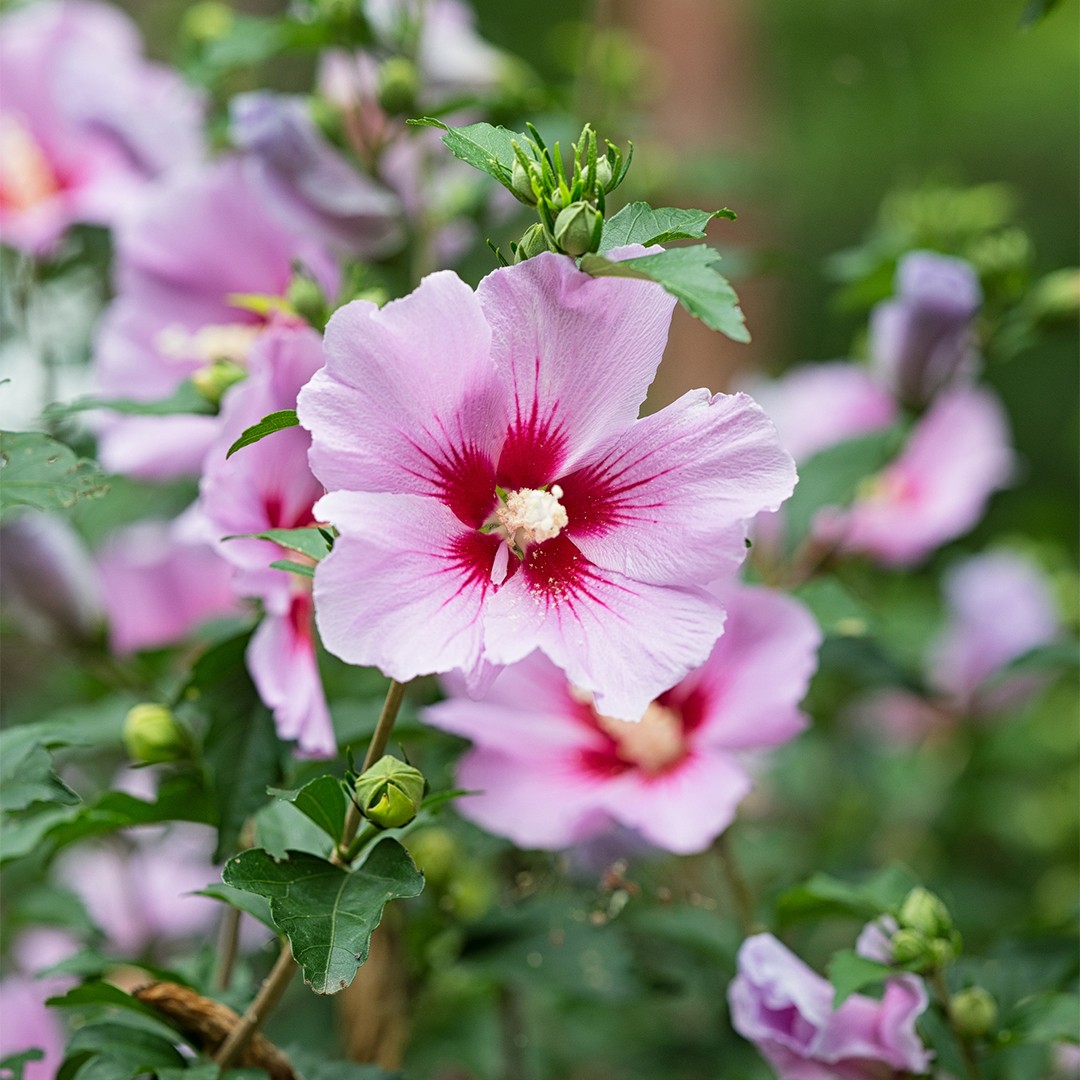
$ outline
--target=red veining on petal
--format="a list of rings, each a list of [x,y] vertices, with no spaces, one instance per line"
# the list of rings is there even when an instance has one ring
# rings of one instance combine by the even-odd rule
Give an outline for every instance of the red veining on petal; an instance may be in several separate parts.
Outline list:
[[[305,590],[293,595],[288,616],[293,635],[293,646],[298,649],[303,648],[308,649],[312,648],[312,614],[313,604],[310,590]]]
[[[472,532],[455,536],[444,553],[448,571],[460,576],[455,596],[469,589],[479,588],[484,592],[493,587],[491,583],[491,571],[496,551],[502,542],[501,538],[494,535]],[[520,567],[519,561],[512,557],[508,567],[506,580],[510,580]]]
[[[284,495],[279,492],[266,492],[263,496],[263,503],[267,529],[288,529],[301,528],[316,524],[312,511],[315,499],[294,511],[291,515],[286,513]]]
[[[566,458],[567,438],[565,430],[555,417],[559,406],[557,402],[542,417],[536,388],[540,377],[540,359],[538,355],[534,362],[534,386],[531,403],[524,407],[517,386],[514,392],[515,415],[508,428],[496,471],[498,483],[507,490],[525,488],[540,488],[552,482]]]
[[[439,453],[432,452],[411,438],[407,439],[414,448],[430,465],[430,472],[411,469],[402,462],[402,467],[408,472],[432,486],[432,494],[451,510],[463,523],[473,528],[479,528],[491,512],[495,499],[495,471],[490,460],[480,449],[469,443],[457,444],[445,435],[439,441]]]
[[[675,687],[661,694],[656,700],[658,704],[680,714],[684,735],[691,735],[703,724],[712,705],[712,697],[700,683],[691,677]]]

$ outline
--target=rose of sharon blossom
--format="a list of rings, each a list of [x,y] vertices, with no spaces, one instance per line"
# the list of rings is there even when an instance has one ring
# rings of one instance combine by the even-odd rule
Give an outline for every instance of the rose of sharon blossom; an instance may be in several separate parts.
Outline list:
[[[738,973],[728,990],[733,1028],[754,1044],[774,1069],[779,1080],[885,1080],[927,1072],[930,1057],[915,1031],[915,1018],[926,1009],[929,1000],[921,980],[908,974],[889,980],[881,1001],[854,993],[834,1012],[833,987],[770,934],[758,934],[744,941],[738,955]]]
[[[970,378],[977,365],[976,341],[972,323],[982,303],[982,293],[976,272],[968,262],[929,251],[913,251],[901,258],[896,271],[896,296],[873,309],[870,327],[870,354],[872,366],[902,402],[920,408],[946,387]]]
[[[728,622],[706,663],[651,703],[636,723],[602,716],[550,661],[538,652],[505,670],[482,702],[455,696],[425,711],[426,722],[473,740],[475,745],[458,764],[457,785],[475,793],[458,801],[459,812],[489,831],[506,836],[522,847],[562,848],[604,834],[616,823],[633,828],[654,844],[682,854],[703,850],[729,825],[751,782],[739,759],[748,752],[775,746],[797,735],[807,721],[797,708],[815,666],[821,631],[800,603],[764,588],[727,589]]]
[[[254,186],[263,193],[267,208],[281,213],[287,221],[318,236],[328,248],[362,258],[375,258],[395,251],[403,243],[402,206],[395,195],[363,174],[326,140],[312,119],[307,102],[302,97],[254,91],[234,97],[230,106],[230,132],[235,145],[245,152],[244,163]]]
[[[119,655],[178,643],[198,626],[213,619],[243,613],[231,584],[231,570],[201,534],[198,522],[190,514],[173,521],[142,521],[113,533],[97,556],[111,647]]]
[[[266,329],[253,349],[251,377],[229,390],[223,403],[221,436],[209,451],[201,486],[200,508],[215,538],[313,525],[312,506],[324,490],[307,465],[310,434],[298,427],[280,431],[226,458],[227,449],[245,428],[272,412],[295,407],[298,391],[322,364],[321,337],[307,325],[278,325]],[[315,657],[310,580],[269,566],[280,558],[301,562],[304,557],[265,540],[233,539],[220,542],[218,550],[236,569],[233,585],[239,595],[261,599],[266,613],[248,648],[247,665],[262,700],[273,711],[278,733],[283,739],[298,740],[301,752],[328,757],[337,749]]]
[[[151,179],[202,156],[202,101],[174,72],[144,59],[135,26],[115,7],[86,0],[32,3],[0,18],[0,69],[4,73],[0,109],[0,232],[5,243],[35,254],[47,254],[70,223],[79,222],[113,225]]]
[[[748,397],[693,391],[650,418],[634,419],[662,355],[673,299],[651,282],[585,276],[564,256],[546,254],[488,275],[475,293],[451,272],[433,273],[411,295],[380,308],[358,300],[338,311],[326,329],[326,366],[299,395],[300,422],[312,432],[311,468],[331,492],[315,506],[315,516],[335,524],[342,535],[315,573],[318,628],[327,647],[348,662],[377,666],[396,679],[462,668],[474,689],[502,666],[540,649],[580,688],[594,693],[601,714],[638,721],[653,698],[705,660],[723,627],[723,606],[701,586],[735,567],[744,555],[744,519],[785,499],[794,486],[794,469],[766,416]]]
[[[116,298],[105,314],[93,348],[98,384],[102,396],[150,401],[166,398],[186,379],[220,359],[246,366],[251,348],[268,319],[235,304],[235,294],[284,295],[293,274],[294,260],[306,266],[331,295],[337,288],[337,271],[328,252],[300,229],[288,226],[268,209],[238,157],[230,157],[205,168],[187,171],[159,186],[117,230]],[[208,446],[220,429],[217,417],[204,415],[108,416],[100,435],[99,458],[108,470],[155,480],[199,472]]]

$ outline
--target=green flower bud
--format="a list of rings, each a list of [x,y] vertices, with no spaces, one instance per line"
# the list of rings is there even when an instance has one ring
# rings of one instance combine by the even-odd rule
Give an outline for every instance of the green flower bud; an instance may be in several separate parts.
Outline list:
[[[403,57],[391,57],[384,62],[379,71],[377,96],[380,105],[385,112],[391,115],[407,114],[413,110],[419,86],[419,76],[415,65],[409,60]]]
[[[416,817],[423,799],[425,783],[422,773],[391,755],[385,755],[356,779],[354,790],[360,810],[368,820],[383,828],[392,828],[405,825]]]
[[[196,370],[191,376],[191,381],[197,391],[212,404],[218,404],[228,388],[246,378],[248,373],[245,367],[233,361],[225,359],[217,359]]]
[[[234,12],[229,5],[211,0],[206,0],[191,7],[185,15],[183,25],[188,36],[195,41],[207,43],[223,38],[229,34],[232,29],[235,19]]]
[[[910,891],[901,906],[898,916],[899,927],[917,931],[928,938],[942,938],[949,935],[953,927],[952,918],[946,906],[936,895],[922,887],[916,887]]]
[[[186,756],[188,747],[185,735],[168,706],[152,703],[145,703],[133,707],[126,715],[122,731],[122,737],[129,756],[135,761],[142,764],[152,764],[177,760]]]
[[[937,938],[929,942],[927,947],[928,967],[933,968],[943,968],[954,962],[961,950],[961,939],[959,933],[953,932],[946,938]]]
[[[605,156],[597,158],[596,173],[596,184],[597,188],[606,192],[609,190],[613,180],[613,172],[609,159]]]
[[[433,885],[443,885],[449,880],[457,865],[460,855],[459,845],[452,832],[444,827],[427,827],[417,831],[408,838],[407,847],[416,864],[423,872],[427,881]]]
[[[533,186],[533,178],[536,174],[534,169],[526,169],[515,156],[511,172],[511,188],[516,197],[522,202],[530,206],[537,206],[538,198]]]
[[[523,235],[516,249],[514,259],[516,264],[541,253],[549,250],[549,244],[542,225],[538,223],[531,226]]]
[[[892,934],[892,955],[895,962],[905,965],[920,962],[926,958],[928,943],[924,937],[915,930],[902,929]]]
[[[954,1025],[959,1034],[968,1038],[983,1038],[992,1031],[997,1021],[998,1009],[995,999],[983,987],[975,986],[959,992],[951,997],[949,1004],[949,1011]]]
[[[556,242],[563,251],[573,256],[580,256],[598,249],[603,225],[603,215],[594,207],[586,201],[577,201],[568,206],[560,212],[556,220],[554,232]]]

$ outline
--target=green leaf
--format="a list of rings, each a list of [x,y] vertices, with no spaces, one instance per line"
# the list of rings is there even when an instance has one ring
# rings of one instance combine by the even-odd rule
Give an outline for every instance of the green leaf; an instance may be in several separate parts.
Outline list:
[[[715,212],[692,209],[662,208],[656,209],[643,202],[634,202],[624,207],[605,222],[598,254],[602,255],[614,248],[629,244],[663,244],[676,239],[704,239],[707,223],[718,216],[733,220],[736,214],[726,208]]]
[[[25,1068],[28,1063],[43,1060],[45,1055],[43,1050],[35,1048],[22,1051],[18,1053],[4,1057],[0,1062],[0,1080],[23,1080]]]
[[[152,1072],[161,1067],[183,1067],[184,1059],[172,1043],[163,1037],[139,1027],[113,1021],[104,1021],[96,1023],[89,1023],[76,1030],[68,1043],[67,1054],[72,1057],[81,1052],[88,1052],[93,1055],[95,1068],[90,1072],[84,1064],[77,1074],[81,1078],[89,1076],[103,1080],[121,1080],[145,1072]]]
[[[1023,9],[1020,19],[1020,26],[1030,28],[1042,20],[1060,5],[1060,0],[1028,0]]]
[[[204,751],[219,838],[214,860],[222,860],[237,849],[240,831],[246,821],[267,802],[267,788],[279,781],[282,748],[270,713],[262,704],[246,670],[245,655],[251,634],[243,634],[216,645],[203,654],[195,664],[185,695],[208,722]]]
[[[199,392],[190,380],[184,380],[168,398],[151,401],[123,399],[84,397],[68,403],[60,403],[49,406],[45,414],[48,419],[61,418],[79,412],[94,410],[106,410],[127,415],[144,415],[153,416],[183,414],[215,414],[216,408],[204,395]]]
[[[436,127],[445,131],[441,139],[454,156],[491,176],[506,187],[510,188],[510,176],[514,159],[512,142],[516,141],[523,146],[529,142],[526,135],[484,123],[479,123],[453,128],[434,118],[425,117],[406,121],[411,125]]]
[[[895,973],[887,964],[862,956],[852,950],[841,950],[832,956],[826,968],[829,980],[834,989],[833,1010],[837,1009],[853,994],[864,989],[881,983]]]
[[[799,480],[793,495],[783,506],[784,524],[789,546],[794,546],[809,532],[813,518],[824,507],[846,507],[855,499],[861,482],[879,472],[896,454],[902,445],[904,430],[899,424],[888,428],[839,443],[815,454],[799,467]]]
[[[61,780],[54,770],[51,755],[40,743],[34,743],[21,753],[4,752],[0,760],[0,810],[7,812],[24,809],[37,802],[67,805],[76,805],[82,800]]]
[[[278,431],[300,425],[295,409],[287,409],[271,413],[255,424],[245,429],[238,439],[232,444],[226,454],[226,458],[230,457],[240,449],[259,441],[263,438]]]
[[[418,896],[425,882],[404,848],[391,838],[378,843],[361,866],[350,872],[306,852],[289,852],[284,861],[277,861],[261,848],[242,852],[227,863],[222,876],[226,884],[268,897],[275,924],[288,936],[294,956],[303,971],[304,979],[317,994],[335,993],[349,985],[368,954],[372,932],[381,920],[384,905],[392,899]]]
[[[711,328],[720,331],[733,340],[746,343],[750,340],[734,289],[715,268],[720,256],[705,244],[690,247],[670,249],[657,253],[620,261],[612,261],[601,255],[585,255],[580,262],[581,269],[593,276],[613,276],[653,280],[678,299],[684,308]]]
[[[258,533],[232,535],[223,538],[227,540],[243,538],[251,538],[268,540],[288,549],[302,553],[317,561],[325,557],[329,550],[325,534],[320,528],[313,526],[304,528],[288,529],[273,529]]]
[[[299,576],[314,579],[314,568],[309,565],[283,559],[274,561],[269,564],[270,568],[276,569],[296,574]]]
[[[291,804],[317,825],[336,843],[342,838],[349,799],[343,781],[330,775],[322,775],[297,790],[270,789],[270,794]]]
[[[211,883],[194,895],[203,895],[229,905],[251,916],[268,927],[276,933],[268,902],[264,897],[220,883]]]
[[[1044,992],[1023,999],[1011,1010],[1002,1026],[1001,1040],[1009,1044],[1030,1043],[1080,1042],[1080,996],[1069,993]]]
[[[95,462],[78,458],[70,448],[42,432],[0,432],[0,517],[19,507],[49,510],[70,508],[80,498],[101,497],[109,488]]]
[[[403,1075],[399,1072],[388,1072],[378,1066],[369,1064],[359,1064],[334,1060],[326,1060],[313,1053],[310,1048],[295,1046],[286,1046],[285,1052],[292,1065],[307,1080],[401,1080]]]
[[[864,921],[894,912],[912,887],[918,882],[903,867],[893,866],[882,871],[861,885],[854,886],[822,873],[815,874],[809,880],[782,893],[777,900],[777,913],[781,925],[808,918],[819,918],[835,916],[849,916]]]
[[[102,981],[94,981],[75,986],[62,995],[48,998],[44,1004],[53,1008],[85,1008],[89,1006],[115,1007],[133,1012],[149,1018],[159,1024],[162,1020],[161,1014],[130,994],[125,992],[115,985]]]

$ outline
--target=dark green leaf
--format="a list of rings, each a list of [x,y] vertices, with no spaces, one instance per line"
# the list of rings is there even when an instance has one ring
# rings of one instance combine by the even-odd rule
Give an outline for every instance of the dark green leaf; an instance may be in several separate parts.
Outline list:
[[[1032,27],[1043,19],[1059,6],[1061,0],[1028,0],[1023,9],[1020,19],[1021,27]]]
[[[37,743],[50,750],[66,747],[119,746],[122,742],[122,727],[127,710],[136,702],[134,698],[111,697],[87,706],[72,705],[51,714],[39,722],[16,725],[0,730],[0,760],[10,755],[18,755]]]
[[[297,790],[270,789],[270,793],[282,800],[290,803],[317,825],[335,842],[339,841],[343,834],[349,799],[342,781],[338,778],[324,774]]]
[[[245,821],[267,802],[267,789],[279,780],[282,749],[270,713],[262,704],[246,670],[245,655],[250,635],[245,634],[225,641],[208,650],[196,663],[185,695],[208,722],[204,750],[219,837],[214,861],[222,860],[237,848],[240,831]]]
[[[85,1075],[103,1079],[120,1080],[145,1072],[151,1072],[161,1067],[183,1067],[184,1059],[172,1043],[161,1036],[139,1027],[112,1021],[85,1024],[76,1030],[69,1042],[67,1050],[70,1057],[82,1051],[94,1055],[95,1071],[89,1072],[84,1065],[77,1074],[80,1078]]]
[[[23,1080],[25,1067],[30,1062],[43,1060],[45,1055],[43,1050],[35,1048],[22,1051],[16,1054],[6,1056],[0,1062],[0,1080]]]
[[[750,338],[734,291],[729,283],[715,268],[719,258],[716,252],[705,244],[670,250],[620,261],[612,261],[601,255],[586,255],[581,259],[580,268],[593,276],[614,276],[653,280],[678,299],[686,310],[712,328],[739,342],[748,342]]]
[[[431,126],[444,130],[442,140],[454,156],[491,176],[505,186],[510,187],[510,175],[514,159],[512,142],[516,141],[524,147],[528,142],[527,136],[485,123],[479,123],[453,128],[430,116],[407,122],[411,124]]]
[[[0,864],[27,856],[37,850],[52,830],[78,816],[79,810],[73,807],[59,807],[54,805],[33,814],[16,816],[11,814],[0,815]]]
[[[299,422],[295,409],[287,409],[274,412],[264,417],[257,423],[245,429],[238,439],[232,444],[226,454],[227,458],[240,449],[259,441],[263,438],[278,431],[297,426]]]
[[[855,499],[861,482],[880,471],[897,453],[903,441],[903,430],[897,425],[846,441],[820,451],[799,466],[799,480],[793,495],[783,506],[785,530],[790,545],[794,546],[806,535],[817,512],[824,507],[846,507]]]
[[[271,541],[285,548],[302,553],[317,561],[325,557],[329,549],[323,530],[315,527],[292,529],[274,529],[259,533],[237,535],[225,537],[226,540],[245,538],[253,538]]]
[[[275,560],[269,564],[270,568],[276,569],[296,574],[301,577],[314,578],[314,568],[308,565],[284,559],[282,560]]]
[[[140,1014],[160,1023],[162,1015],[136,998],[110,983],[99,981],[84,983],[68,990],[65,994],[47,999],[46,1005],[55,1008],[84,1008],[88,1006],[111,1006]]]
[[[100,497],[109,489],[95,462],[78,458],[70,448],[41,432],[0,432],[0,517],[19,507],[49,510],[69,508],[80,498]]]
[[[211,1062],[206,1063],[191,1064],[184,1068],[180,1069],[169,1067],[158,1069],[156,1075],[156,1080],[218,1080],[222,1076],[219,1066]],[[250,1072],[261,1080],[266,1076],[265,1071],[243,1070],[244,1074]],[[224,1075],[230,1077],[239,1076],[239,1072],[230,1071]]]
[[[285,1048],[286,1055],[295,1068],[307,1080],[401,1080],[402,1074],[398,1072],[388,1072],[375,1065],[321,1059],[308,1048],[295,1046],[289,1046]]]
[[[693,209],[663,208],[655,209],[644,202],[636,202],[627,205],[605,221],[598,254],[602,255],[614,248],[629,244],[663,244],[676,239],[704,239],[707,223],[716,217],[735,218],[734,213],[727,209],[712,212]]]
[[[1033,1043],[1080,1042],[1080,996],[1075,994],[1046,992],[1024,998],[1010,1012],[1002,1026],[1001,1041],[1009,1043]]]
[[[289,852],[285,860],[277,861],[261,848],[243,852],[231,859],[223,871],[224,883],[268,897],[275,924],[288,936],[294,956],[313,990],[320,994],[335,993],[349,985],[368,954],[372,932],[381,920],[384,905],[392,899],[416,896],[423,890],[424,879],[403,847],[390,838],[377,845],[360,867],[350,872],[305,852]]]
[[[891,975],[895,974],[888,965],[862,956],[852,950],[842,950],[833,955],[826,968],[829,980],[834,989],[833,1010],[837,1009],[853,994],[866,988],[880,984]]]
[[[917,883],[905,869],[893,866],[882,871],[860,886],[854,886],[822,873],[816,874],[804,883],[787,890],[777,899],[777,914],[782,925],[806,918],[820,918],[832,916],[850,916],[865,921],[895,911],[906,894]]]
[[[223,884],[213,883],[197,893],[220,901],[250,915],[276,932],[267,900],[261,896]]]
[[[42,744],[33,744],[19,753],[4,752],[0,758],[0,808],[4,811],[22,810],[37,802],[67,805],[74,805],[80,802],[79,796],[62,781],[54,770],[51,756]]]

